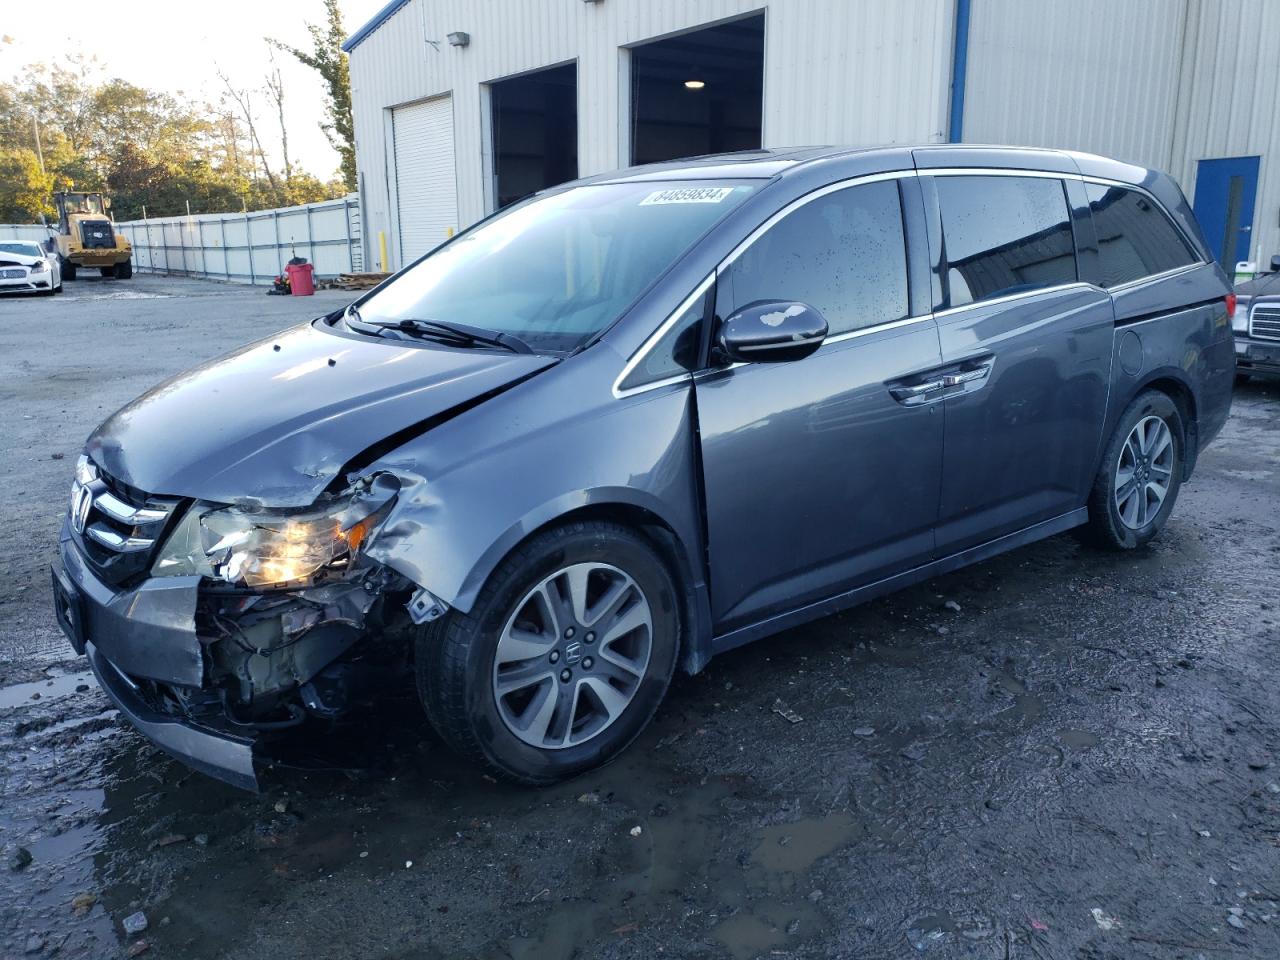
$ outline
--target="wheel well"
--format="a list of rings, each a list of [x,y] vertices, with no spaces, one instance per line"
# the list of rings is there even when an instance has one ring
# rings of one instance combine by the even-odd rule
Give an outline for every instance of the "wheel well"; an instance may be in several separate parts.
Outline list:
[[[529,533],[520,543],[525,542],[546,530],[569,522],[600,521],[616,523],[634,530],[646,539],[667,567],[681,597],[680,612],[679,661],[687,672],[694,673],[701,669],[708,657],[709,633],[703,629],[694,584],[696,579],[683,544],[673,529],[658,514],[637,505],[621,503],[600,503],[583,506],[556,517]]]
[[[1166,394],[1174,403],[1178,410],[1183,429],[1183,440],[1186,453],[1184,460],[1184,479],[1189,478],[1198,456],[1198,426],[1196,405],[1194,396],[1186,384],[1172,377],[1161,377],[1144,384],[1142,389],[1154,389]]]

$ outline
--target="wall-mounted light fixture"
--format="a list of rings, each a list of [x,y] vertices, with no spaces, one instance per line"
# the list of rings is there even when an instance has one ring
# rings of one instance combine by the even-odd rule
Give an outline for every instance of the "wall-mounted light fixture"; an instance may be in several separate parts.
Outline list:
[[[471,40],[470,34],[466,32],[452,32],[447,35],[447,39],[450,45],[457,47],[464,47],[468,46]]]
[[[698,79],[689,79],[683,82],[686,89],[693,90],[701,90],[706,86],[705,81]]]

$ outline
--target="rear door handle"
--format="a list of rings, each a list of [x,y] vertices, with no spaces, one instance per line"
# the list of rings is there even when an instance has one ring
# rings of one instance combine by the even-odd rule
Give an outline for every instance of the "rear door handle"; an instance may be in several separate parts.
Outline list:
[[[952,388],[985,378],[990,369],[989,365],[984,365],[978,368],[957,373],[950,373],[941,378],[941,385],[945,388]]]

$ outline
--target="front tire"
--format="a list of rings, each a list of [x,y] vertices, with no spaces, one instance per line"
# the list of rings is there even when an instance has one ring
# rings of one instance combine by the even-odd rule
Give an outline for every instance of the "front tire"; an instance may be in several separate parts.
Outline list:
[[[574,522],[542,533],[512,552],[491,575],[468,615],[455,610],[422,630],[415,647],[418,690],[432,725],[452,749],[508,780],[531,785],[550,784],[601,765],[620,753],[649,722],[667,690],[677,657],[680,622],[676,588],[665,565],[645,539],[627,527],[607,522]]]
[[[1106,448],[1088,501],[1089,521],[1080,531],[1083,539],[1095,546],[1121,551],[1143,547],[1161,531],[1173,509],[1181,484],[1184,461],[1184,427],[1178,408],[1169,396],[1156,390],[1148,390],[1136,397],[1122,415]]]
[[[131,258],[114,266],[114,277],[121,280],[130,279],[133,274]]]
[[[63,281],[75,281],[77,277],[77,269],[75,264],[69,261],[64,261],[62,266],[61,277]]]

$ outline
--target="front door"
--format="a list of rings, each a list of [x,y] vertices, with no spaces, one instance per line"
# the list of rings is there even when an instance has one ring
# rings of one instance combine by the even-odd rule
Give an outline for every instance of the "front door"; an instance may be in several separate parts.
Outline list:
[[[935,235],[938,231],[945,307],[936,314],[945,374],[955,379],[944,402],[946,439],[937,536],[939,555],[948,555],[1068,513],[1084,504],[1096,465],[1108,389],[1114,320],[1110,296],[1098,287],[1078,282],[1073,230],[1063,182],[1055,177],[962,174],[932,178],[925,193],[936,197]]]
[[[933,550],[933,527],[938,505],[943,420],[940,405],[910,394],[911,375],[939,366],[938,337],[930,316],[911,316],[899,184],[885,179],[819,195],[788,213],[719,273],[715,314],[722,318],[757,300],[802,301],[825,315],[829,337],[814,355],[794,362],[744,364],[702,373],[696,382],[706,504],[713,615],[721,632],[929,561]]]
[[[1228,275],[1233,277],[1236,263],[1249,260],[1260,157],[1255,156],[1199,160],[1197,170],[1194,210],[1213,254]]]

